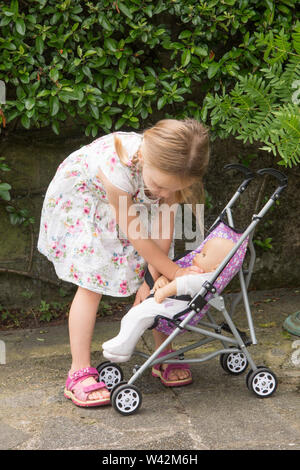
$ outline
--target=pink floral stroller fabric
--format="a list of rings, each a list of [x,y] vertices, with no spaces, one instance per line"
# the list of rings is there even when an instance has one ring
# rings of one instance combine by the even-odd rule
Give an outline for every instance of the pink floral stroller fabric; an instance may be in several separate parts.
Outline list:
[[[242,266],[247,249],[248,241],[248,236],[241,245],[215,281],[214,285],[219,295],[227,285],[239,271]],[[210,233],[197,249],[194,250],[189,253],[175,262],[181,267],[185,267],[190,266],[195,255],[201,251],[204,245],[209,239],[217,237],[229,239],[236,243],[237,243],[242,235],[243,234],[236,231],[232,228],[221,221]],[[156,327],[157,330],[169,335],[173,331],[175,327],[171,325],[169,321],[160,318]],[[193,317],[189,323],[191,325],[196,325],[201,318],[206,314],[210,306],[208,303],[202,310]],[[207,301],[213,296],[210,292],[204,297]],[[188,314],[187,313],[180,318],[182,318]]]

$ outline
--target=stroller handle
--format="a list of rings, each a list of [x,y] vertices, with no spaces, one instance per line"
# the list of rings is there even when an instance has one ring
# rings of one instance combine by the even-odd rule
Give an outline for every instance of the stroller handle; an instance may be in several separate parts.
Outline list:
[[[276,169],[272,168],[266,168],[258,170],[257,169],[257,174],[258,174],[262,176],[267,174],[268,175],[275,177],[279,182],[279,186],[276,190],[271,197],[271,199],[275,200],[279,198],[279,196],[282,191],[286,187],[288,183],[288,179],[286,175],[280,171]]]
[[[247,187],[253,178],[254,179],[257,175],[248,168],[240,164],[228,164],[223,167],[224,171],[227,171],[232,169],[241,172],[245,175],[246,178],[240,186],[237,191],[240,193],[244,192],[244,191]]]

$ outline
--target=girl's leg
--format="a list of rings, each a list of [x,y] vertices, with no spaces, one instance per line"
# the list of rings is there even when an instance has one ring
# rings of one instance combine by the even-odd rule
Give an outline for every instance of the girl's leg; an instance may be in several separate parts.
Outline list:
[[[83,368],[91,366],[90,359],[90,351],[93,332],[98,308],[102,295],[83,288],[79,287],[73,300],[69,314],[69,329],[70,343],[72,358],[71,373]],[[89,399],[94,399],[105,398],[109,396],[109,392],[104,389],[89,394]],[[91,377],[82,382],[87,386],[97,382]]]
[[[178,368],[180,369],[175,369],[171,370],[169,374],[169,380],[174,380],[174,381],[188,378],[189,374],[190,373],[186,370]],[[154,341],[155,345],[155,349],[159,349],[157,348],[166,340],[168,336],[161,332],[154,329],[153,332]],[[172,349],[172,343],[169,343],[165,349],[165,351]],[[164,370],[167,366],[167,364],[161,364],[162,369]]]

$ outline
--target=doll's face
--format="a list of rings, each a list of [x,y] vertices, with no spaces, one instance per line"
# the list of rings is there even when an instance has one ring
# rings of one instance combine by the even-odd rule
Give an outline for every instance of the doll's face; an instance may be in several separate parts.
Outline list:
[[[201,268],[206,272],[211,272],[215,270],[235,245],[233,241],[217,237],[211,239],[207,241],[203,247],[202,251],[194,256],[192,264],[197,266]]]

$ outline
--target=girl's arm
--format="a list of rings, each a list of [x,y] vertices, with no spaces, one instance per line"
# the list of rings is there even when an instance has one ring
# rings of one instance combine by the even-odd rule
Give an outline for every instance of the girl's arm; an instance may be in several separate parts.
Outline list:
[[[168,255],[173,238],[174,234],[175,219],[178,205],[175,200],[174,196],[167,199],[164,199],[163,204],[160,208],[158,212],[155,220],[153,224],[153,235],[158,238],[152,238],[158,246],[162,249],[164,253],[168,256]],[[161,274],[153,265],[149,263],[148,268],[151,274],[154,281],[158,279]]]
[[[130,194],[121,190],[112,184],[106,177],[100,169],[98,175],[103,184],[104,184],[108,200],[111,205],[115,210],[116,221],[124,234],[132,244],[139,254],[159,272],[163,274],[169,279],[174,279],[177,272],[180,269],[177,264],[173,262],[155,242],[148,237],[148,233],[143,226],[138,215],[129,215],[130,208],[134,205]],[[195,272],[197,269],[187,268],[185,270],[181,269],[182,273]],[[139,232],[135,230],[138,226]]]

